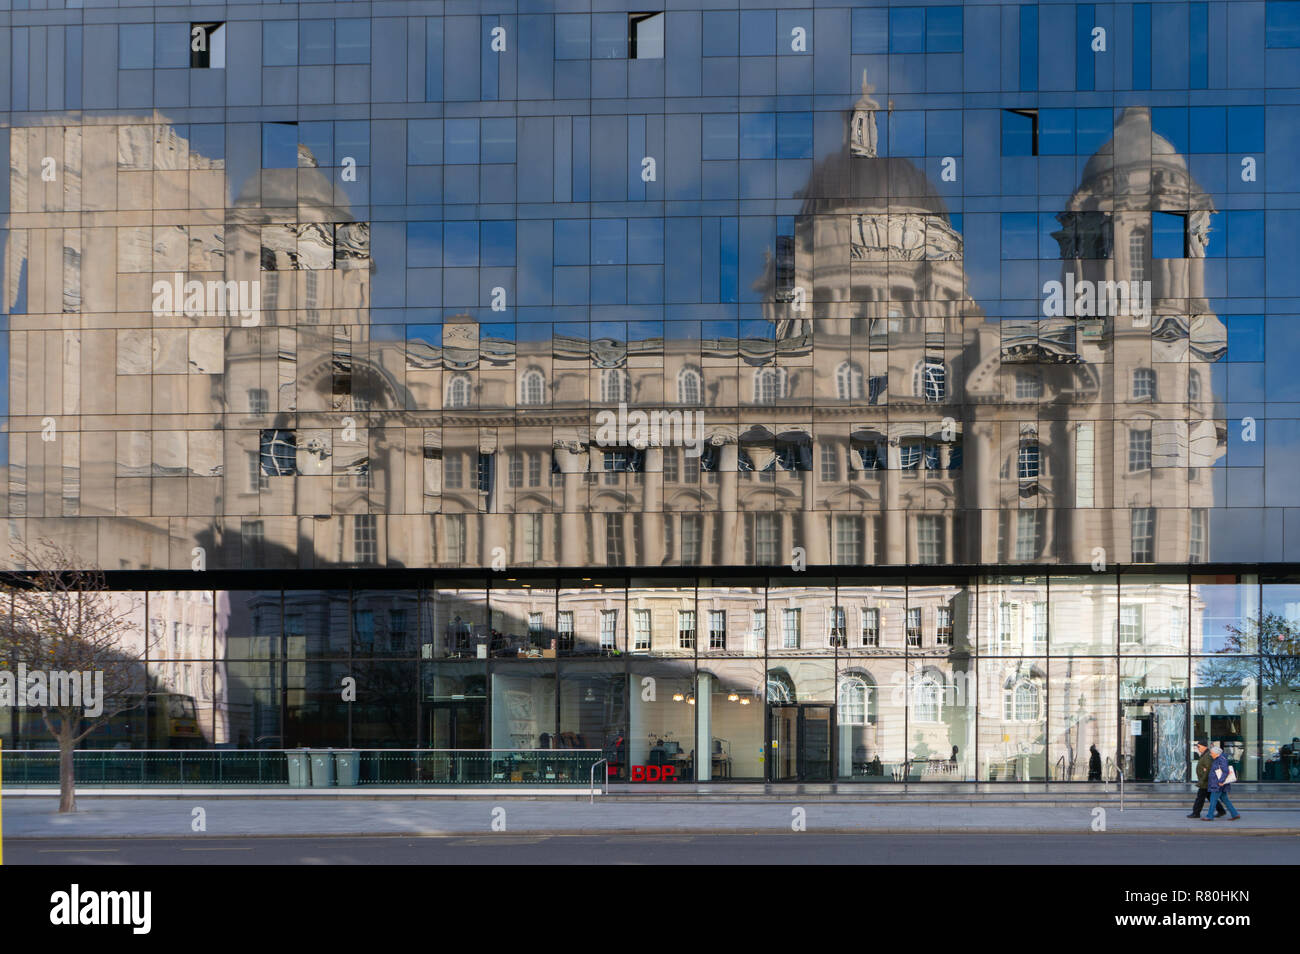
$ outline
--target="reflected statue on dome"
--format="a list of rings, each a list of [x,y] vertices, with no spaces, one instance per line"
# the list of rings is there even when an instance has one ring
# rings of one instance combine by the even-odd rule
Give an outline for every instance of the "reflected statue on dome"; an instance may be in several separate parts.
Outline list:
[[[865,69],[862,75],[861,89],[862,95],[856,104],[851,124],[851,151],[855,155],[874,159],[878,154],[878,132],[875,115],[880,106],[870,95],[876,88],[868,82]]]

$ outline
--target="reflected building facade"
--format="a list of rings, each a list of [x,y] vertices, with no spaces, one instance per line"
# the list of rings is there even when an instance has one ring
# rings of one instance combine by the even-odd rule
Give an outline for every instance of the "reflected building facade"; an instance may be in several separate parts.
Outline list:
[[[175,60],[175,24],[112,24],[119,62],[83,61],[80,89],[10,91],[3,243],[7,394],[4,513],[9,541],[56,539],[144,596],[150,672],[167,692],[193,699],[204,745],[604,749],[619,779],[649,765],[685,780],[1087,780],[1094,746],[1108,776],[1183,781],[1194,735],[1224,742],[1245,780],[1300,778],[1295,586],[1268,521],[1284,526],[1285,493],[1264,484],[1240,366],[1266,321],[1239,283],[1265,264],[1262,188],[1230,186],[1221,169],[1254,147],[1255,106],[1168,106],[1160,96],[1095,97],[1141,75],[1106,59],[1113,86],[1074,86],[1069,107],[1039,103],[1037,56],[995,37],[993,105],[962,107],[953,63],[974,69],[988,9],[847,7],[813,12],[542,13],[436,17],[258,20],[226,24],[222,67]],[[108,70],[116,92],[91,91],[90,73]],[[816,42],[785,52],[801,24]],[[188,89],[145,92],[141,76]],[[37,744],[15,722],[5,743]],[[491,49],[497,26],[519,43]],[[1011,16],[1023,35],[1048,27]]]

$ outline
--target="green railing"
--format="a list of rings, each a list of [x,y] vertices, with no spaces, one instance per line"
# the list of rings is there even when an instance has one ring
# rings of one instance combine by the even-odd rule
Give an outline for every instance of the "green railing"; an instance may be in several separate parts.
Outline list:
[[[77,786],[174,786],[178,785],[291,787],[295,788],[471,785],[589,785],[603,752],[589,749],[534,750],[334,749],[224,750],[79,750],[74,753],[74,774]],[[56,749],[7,750],[1,753],[4,788],[59,785],[59,754]]]

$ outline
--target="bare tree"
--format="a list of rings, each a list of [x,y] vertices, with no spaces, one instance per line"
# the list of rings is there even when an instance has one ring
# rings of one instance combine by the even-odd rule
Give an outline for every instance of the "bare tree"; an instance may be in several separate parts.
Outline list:
[[[18,569],[0,574],[0,594],[7,599],[11,612],[0,624],[0,667],[23,667],[45,680],[49,691],[33,693],[28,706],[39,711],[44,725],[57,742],[60,755],[60,813],[76,811],[73,752],[80,741],[118,714],[142,705],[147,698],[144,656],[144,636],[136,615],[138,603],[128,595],[111,593],[102,569],[85,566],[72,550],[44,540],[35,545],[20,544],[13,552]],[[98,691],[91,713],[80,693],[71,692],[74,678],[79,689],[83,675],[88,673]]]
[[[1208,685],[1242,685],[1260,680],[1265,688],[1279,689],[1300,687],[1300,626],[1275,612],[1264,612],[1261,618],[1247,620],[1243,626],[1228,625],[1223,657],[1206,660],[1206,679]]]

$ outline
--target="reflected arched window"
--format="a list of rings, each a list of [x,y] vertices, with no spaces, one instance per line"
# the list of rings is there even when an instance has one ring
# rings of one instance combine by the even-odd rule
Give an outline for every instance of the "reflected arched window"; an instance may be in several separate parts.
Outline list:
[[[1156,399],[1157,383],[1156,372],[1150,368],[1136,368],[1133,373],[1132,395],[1134,399]]]
[[[539,368],[528,368],[520,378],[520,392],[519,399],[521,404],[528,405],[542,404],[545,400],[545,377]]]
[[[1189,402],[1195,402],[1200,400],[1201,394],[1201,380],[1199,372],[1192,369],[1189,373],[1187,393],[1187,398]]]
[[[872,724],[876,722],[874,691],[874,686],[862,675],[855,673],[847,673],[841,679],[838,689],[837,719],[840,725],[861,726]]]
[[[786,389],[787,380],[785,368],[765,367],[759,369],[755,372],[754,385],[754,402],[758,404],[773,404],[787,396]]]
[[[1003,690],[1003,716],[1005,721],[1022,722],[1035,722],[1039,720],[1041,696],[1039,688],[1033,681],[1022,677]]]
[[[923,361],[917,363],[913,379],[913,392],[915,396],[931,403],[941,402],[947,399],[946,380],[946,369],[941,359],[937,357],[928,357]]]
[[[860,400],[863,396],[863,390],[864,376],[861,368],[856,362],[842,362],[836,370],[836,388],[837,398],[841,400]]]
[[[471,382],[469,376],[464,373],[453,375],[448,385],[447,392],[446,406],[450,408],[464,408],[469,406],[471,394]]]
[[[768,673],[766,685],[767,701],[768,705],[794,704],[798,701],[792,680],[784,671],[775,670]]]
[[[915,721],[925,723],[936,723],[941,721],[942,697],[942,689],[937,678],[932,673],[925,673],[915,681],[913,691],[913,712]]]
[[[630,402],[630,377],[624,369],[604,369],[601,373],[601,402],[606,403]]]
[[[700,371],[691,365],[681,369],[678,375],[677,386],[678,403],[686,405],[697,405],[701,403],[702,385],[702,377]]]

